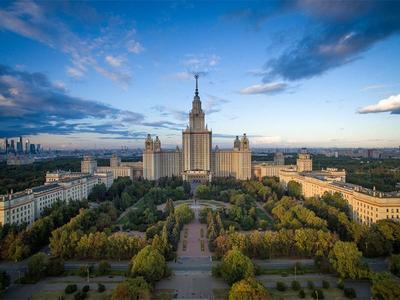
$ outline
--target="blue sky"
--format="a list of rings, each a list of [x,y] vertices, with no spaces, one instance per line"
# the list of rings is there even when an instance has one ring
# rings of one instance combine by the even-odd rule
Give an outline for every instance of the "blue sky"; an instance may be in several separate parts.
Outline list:
[[[194,90],[193,73],[200,73],[200,94],[208,123],[214,134],[214,145],[231,146],[234,136],[247,132],[253,147],[298,147],[302,146],[343,147],[390,147],[400,145],[400,2],[298,0],[294,1],[207,2],[203,1],[155,2],[29,2],[1,1],[0,9],[0,136],[29,136],[32,141],[48,146],[63,148],[141,147],[147,133],[159,135],[164,146],[169,147],[181,143],[181,131],[186,125]]]

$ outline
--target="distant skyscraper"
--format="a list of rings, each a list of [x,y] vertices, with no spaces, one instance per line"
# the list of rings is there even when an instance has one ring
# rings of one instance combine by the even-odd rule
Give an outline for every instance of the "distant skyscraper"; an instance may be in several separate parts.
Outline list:
[[[28,138],[25,143],[25,152],[28,153],[30,152],[30,143]]]
[[[23,152],[22,148],[23,150],[23,147],[20,141],[17,141],[17,153],[21,153]]]
[[[30,148],[29,153],[31,154],[35,154],[36,153],[35,148],[35,144],[30,144]]]
[[[41,149],[41,144],[37,144],[36,147],[36,152],[39,153]]]
[[[8,150],[8,139],[6,138],[5,137],[4,142],[3,149],[6,154]]]
[[[19,147],[18,149],[18,153],[23,153],[23,139],[21,135],[19,138],[20,149]]]
[[[11,140],[10,151],[11,152],[13,152],[14,154],[15,150],[15,144],[14,140]]]

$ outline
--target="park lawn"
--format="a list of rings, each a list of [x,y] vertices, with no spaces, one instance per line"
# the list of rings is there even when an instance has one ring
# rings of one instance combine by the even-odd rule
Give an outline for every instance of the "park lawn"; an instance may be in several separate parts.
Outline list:
[[[271,295],[273,300],[279,300],[283,298],[283,299],[288,300],[296,300],[301,299],[298,295],[298,291],[295,291],[289,288],[286,291],[282,292],[274,288],[268,288],[268,291],[270,295]],[[330,288],[328,289],[322,289],[322,290],[324,294],[324,299],[327,300],[347,300],[347,298],[343,295],[343,291],[337,288]],[[313,299],[311,295],[311,290],[307,288],[302,289],[304,290],[306,294],[306,298],[302,298],[305,299]]]
[[[260,274],[265,275],[282,275],[282,277],[286,277],[289,275],[295,275],[294,273],[294,269],[292,268],[286,268],[282,269],[276,268],[271,269],[273,268],[260,267]],[[297,275],[307,274],[318,273],[318,269],[314,266],[303,266],[301,270],[302,271],[297,270]]]
[[[35,294],[29,299],[34,300],[59,300],[61,296],[62,296],[64,300],[73,300],[74,298],[73,294],[67,294],[62,290],[58,290],[54,291],[42,291]],[[85,299],[94,300],[107,300],[111,299],[112,290],[107,290],[102,293],[98,293],[97,291],[89,291],[87,294],[87,298]]]
[[[151,299],[156,300],[169,300],[174,299],[175,295],[175,290],[171,289],[156,289],[152,294],[152,295]]]
[[[273,224],[273,220],[271,220],[267,214],[261,209],[257,207],[256,208],[256,212],[258,219],[267,221],[269,224]]]
[[[214,299],[217,300],[228,300],[229,298],[229,290],[227,289],[213,289]]]

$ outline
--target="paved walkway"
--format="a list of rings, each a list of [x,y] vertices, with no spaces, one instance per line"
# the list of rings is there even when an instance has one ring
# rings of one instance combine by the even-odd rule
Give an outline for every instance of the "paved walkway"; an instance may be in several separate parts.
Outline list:
[[[195,216],[194,220],[190,223],[185,225],[184,226],[180,234],[180,239],[177,252],[178,257],[209,257],[211,254],[208,247],[207,229],[207,225],[199,223],[199,211],[201,206],[193,204],[189,206],[195,212]]]
[[[168,279],[165,279],[157,283],[155,287],[157,289],[171,289],[175,291],[176,298],[193,299],[214,299],[213,289],[229,289],[229,286],[221,279],[212,277],[210,272],[199,272],[191,271],[183,272],[181,271],[176,273]]]

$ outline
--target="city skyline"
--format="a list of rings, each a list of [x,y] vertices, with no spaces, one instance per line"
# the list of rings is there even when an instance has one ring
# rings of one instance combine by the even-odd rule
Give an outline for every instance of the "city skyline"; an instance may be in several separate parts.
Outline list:
[[[119,148],[123,146],[141,148],[148,133],[162,137],[165,147],[181,144],[181,132],[185,127],[194,87],[193,74],[199,72],[201,96],[208,124],[212,124],[213,142],[223,147],[230,147],[233,138],[245,128],[253,147],[398,147],[400,139],[399,123],[400,105],[399,79],[400,27],[400,4],[395,2],[345,2],[282,1],[278,2],[184,2],[159,2],[156,9],[151,9],[152,3],[139,2],[110,4],[106,2],[79,3],[27,2],[1,2],[0,10],[0,137],[17,137],[21,135],[44,148]]]

